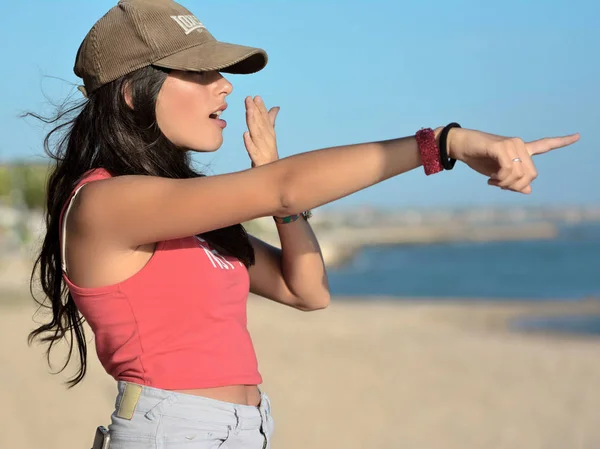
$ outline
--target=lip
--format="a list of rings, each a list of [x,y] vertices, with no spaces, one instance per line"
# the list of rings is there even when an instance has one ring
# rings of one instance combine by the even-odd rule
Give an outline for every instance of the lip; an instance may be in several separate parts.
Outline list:
[[[212,114],[213,114],[219,111],[225,111],[227,109],[228,105],[229,104],[225,103],[211,113]]]
[[[227,126],[227,122],[225,120],[221,119],[217,119],[213,121],[219,128],[223,129]]]

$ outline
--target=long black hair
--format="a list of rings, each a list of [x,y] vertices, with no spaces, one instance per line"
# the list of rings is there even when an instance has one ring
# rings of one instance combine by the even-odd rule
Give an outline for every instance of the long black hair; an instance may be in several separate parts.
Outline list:
[[[65,103],[51,119],[34,113],[23,114],[56,126],[44,138],[44,151],[54,161],[47,183],[47,200],[45,214],[46,234],[32,272],[30,287],[32,296],[41,307],[51,309],[51,320],[29,333],[29,344],[37,338],[48,345],[46,355],[50,364],[50,352],[54,344],[65,338],[70,342],[67,359],[59,372],[66,368],[76,347],[80,361],[78,373],[66,383],[71,387],[79,383],[85,376],[87,365],[87,348],[83,324],[84,320],[63,280],[59,236],[59,219],[63,207],[82,175],[91,169],[103,168],[113,175],[146,175],[180,179],[204,176],[193,169],[189,152],[176,146],[167,139],[158,127],[156,119],[156,102],[158,94],[168,74],[168,70],[149,66],[122,77],[97,89],[88,98],[74,104]],[[236,257],[248,267],[254,263],[254,253],[245,230],[241,223],[205,233],[201,236],[222,253]],[[125,87],[131,90],[133,108],[127,105],[124,95]],[[39,301],[34,292],[34,286],[39,281],[44,297]]]

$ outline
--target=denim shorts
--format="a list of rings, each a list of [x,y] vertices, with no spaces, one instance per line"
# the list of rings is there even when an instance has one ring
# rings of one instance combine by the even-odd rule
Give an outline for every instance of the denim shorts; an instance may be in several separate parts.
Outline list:
[[[273,428],[273,420],[270,413],[270,402],[266,394],[261,392],[260,406],[240,405],[197,396],[175,392],[119,381],[116,405],[109,428],[110,440],[110,449],[244,449],[269,449]]]

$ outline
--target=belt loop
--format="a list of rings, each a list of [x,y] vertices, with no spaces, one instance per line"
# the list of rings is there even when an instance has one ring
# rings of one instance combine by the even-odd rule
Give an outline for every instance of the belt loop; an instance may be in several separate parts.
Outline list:
[[[134,412],[140,397],[142,391],[142,387],[143,386],[131,383],[126,383],[126,385],[119,404],[117,411],[117,417],[129,420],[133,419]]]

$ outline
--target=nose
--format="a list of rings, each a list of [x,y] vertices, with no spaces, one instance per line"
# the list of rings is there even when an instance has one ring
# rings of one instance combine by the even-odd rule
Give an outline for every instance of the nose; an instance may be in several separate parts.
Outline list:
[[[218,75],[219,77],[217,81],[219,94],[223,94],[228,95],[232,93],[233,89],[233,85],[220,73]]]

